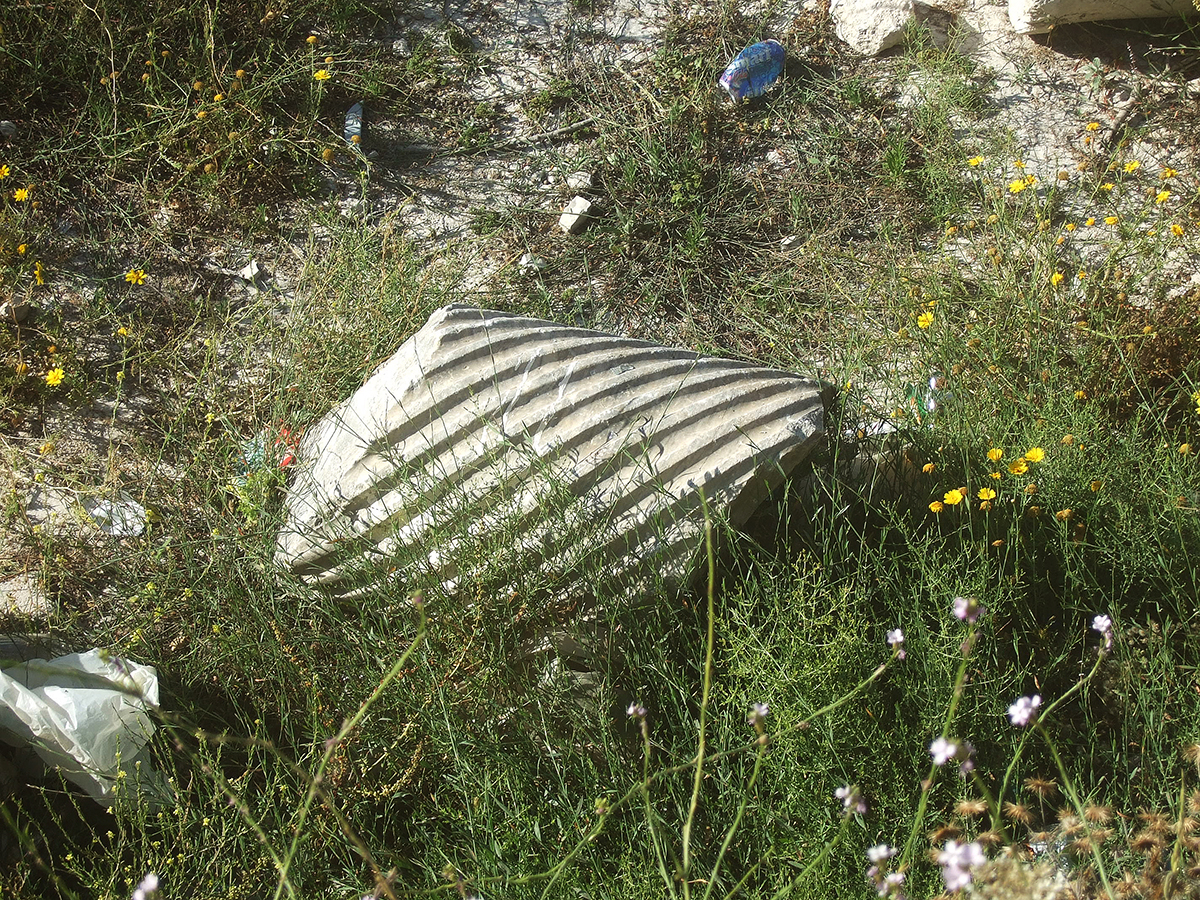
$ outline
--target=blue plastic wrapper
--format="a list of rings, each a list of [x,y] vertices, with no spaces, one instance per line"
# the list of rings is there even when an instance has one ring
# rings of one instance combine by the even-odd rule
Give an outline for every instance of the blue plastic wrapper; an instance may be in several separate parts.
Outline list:
[[[730,63],[719,79],[720,86],[725,89],[735,103],[762,95],[781,76],[786,53],[785,48],[776,40],[768,40],[748,46]]]

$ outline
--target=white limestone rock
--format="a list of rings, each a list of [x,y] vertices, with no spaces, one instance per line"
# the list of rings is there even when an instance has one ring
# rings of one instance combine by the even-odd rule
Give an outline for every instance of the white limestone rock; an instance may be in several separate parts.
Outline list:
[[[1037,34],[1049,32],[1055,25],[1083,22],[1138,18],[1198,16],[1200,12],[1191,0],[1009,0],[1009,16],[1013,29],[1020,34]]]
[[[564,233],[574,235],[582,232],[588,224],[593,206],[592,202],[583,196],[575,196],[561,215],[559,221],[559,226]]]
[[[567,595],[598,578],[628,586],[652,574],[672,581],[685,575],[703,542],[702,492],[713,510],[737,527],[823,440],[823,386],[793,374],[511,314],[454,305],[441,309],[347,400],[310,429],[299,448],[277,547],[277,562],[344,598],[370,592],[388,577],[454,590],[494,564],[516,584],[540,572]],[[363,560],[373,561],[374,571],[361,572]]]
[[[914,15],[914,0],[831,0],[830,11],[838,37],[859,53],[872,56],[900,43],[903,38],[905,28]]]

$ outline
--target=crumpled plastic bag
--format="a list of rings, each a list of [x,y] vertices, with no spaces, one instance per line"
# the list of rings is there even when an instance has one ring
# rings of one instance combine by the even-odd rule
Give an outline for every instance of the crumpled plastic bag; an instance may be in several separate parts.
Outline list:
[[[153,805],[172,801],[171,791],[146,760],[139,757],[155,728],[148,711],[158,705],[158,683],[156,670],[95,648],[85,653],[64,655],[50,660],[32,660],[0,669],[0,739],[16,747],[31,747],[46,765],[56,768],[100,803],[110,803],[118,781],[125,780],[131,796],[135,790]]]

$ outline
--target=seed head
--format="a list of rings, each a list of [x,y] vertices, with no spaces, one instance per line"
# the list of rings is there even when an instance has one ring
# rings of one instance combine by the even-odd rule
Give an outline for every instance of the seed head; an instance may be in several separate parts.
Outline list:
[[[1032,824],[1033,818],[1032,814],[1027,806],[1007,800],[1003,805],[1003,815],[1010,820],[1029,827]]]
[[[1094,824],[1103,824],[1109,822],[1112,818],[1112,812],[1111,807],[1104,805],[1091,805],[1085,808],[1084,816],[1087,821]]]
[[[986,812],[988,808],[987,804],[984,800],[975,798],[965,798],[958,801],[955,808],[956,812],[960,815],[968,818],[981,816]]]
[[[1024,785],[1030,792],[1034,794],[1040,799],[1044,799],[1055,796],[1058,791],[1057,783],[1051,779],[1042,778],[1041,776],[1031,776],[1024,781]]]

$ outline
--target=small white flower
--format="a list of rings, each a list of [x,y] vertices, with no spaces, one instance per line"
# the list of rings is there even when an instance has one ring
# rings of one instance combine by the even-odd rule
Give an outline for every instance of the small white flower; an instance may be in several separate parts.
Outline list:
[[[1032,720],[1036,711],[1041,705],[1041,696],[1036,694],[1030,697],[1019,697],[1008,709],[1007,714],[1012,724],[1018,727],[1024,727]]]
[[[980,845],[974,842],[960,845],[952,839],[939,854],[938,862],[942,867],[943,878],[948,891],[957,891],[969,884],[972,879],[970,869],[985,862],[986,858]]]
[[[939,737],[932,742],[929,749],[932,759],[935,765],[940,766],[952,759],[958,754],[958,747],[954,742],[950,741],[943,737]]]
[[[893,848],[886,844],[882,844],[871,847],[867,851],[868,859],[872,862],[877,864],[895,856],[897,852],[895,848]]]

